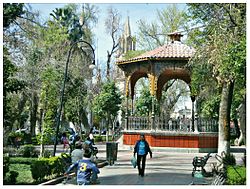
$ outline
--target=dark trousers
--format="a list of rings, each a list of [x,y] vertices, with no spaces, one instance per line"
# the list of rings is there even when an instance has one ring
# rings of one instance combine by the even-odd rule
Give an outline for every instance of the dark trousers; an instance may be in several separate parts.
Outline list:
[[[144,176],[145,166],[146,158],[146,154],[144,155],[137,155],[137,165],[139,173],[139,175]],[[142,161],[142,166],[141,164]]]

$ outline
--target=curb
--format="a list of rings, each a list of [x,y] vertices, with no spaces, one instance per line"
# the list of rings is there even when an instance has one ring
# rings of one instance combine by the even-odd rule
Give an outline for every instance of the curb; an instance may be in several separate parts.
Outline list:
[[[38,184],[42,186],[45,185],[55,185],[60,183],[66,178],[63,176],[59,176],[61,177],[58,177],[54,179],[48,181],[40,184]],[[97,166],[98,168],[102,168],[107,165],[109,164],[108,161],[105,160],[105,161],[98,163]],[[74,173],[70,173],[69,176],[70,177],[74,177],[75,175],[75,171]]]

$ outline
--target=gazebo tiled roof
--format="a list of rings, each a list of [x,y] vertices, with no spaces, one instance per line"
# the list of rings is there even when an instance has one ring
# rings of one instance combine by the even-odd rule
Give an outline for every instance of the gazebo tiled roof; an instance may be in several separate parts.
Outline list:
[[[192,57],[195,51],[195,49],[184,44],[180,41],[181,34],[177,32],[169,34],[169,35],[171,39],[171,42],[167,44],[157,48],[151,51],[146,52],[143,54],[134,58],[127,60],[123,60],[117,61],[117,64],[124,64],[128,63],[137,62],[148,60],[152,60],[171,59],[188,59]]]

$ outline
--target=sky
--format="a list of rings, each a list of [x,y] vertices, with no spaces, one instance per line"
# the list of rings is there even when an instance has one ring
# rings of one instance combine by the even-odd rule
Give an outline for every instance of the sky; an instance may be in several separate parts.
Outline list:
[[[107,16],[107,9],[111,6],[118,11],[121,15],[121,22],[123,26],[128,16],[130,21],[131,31],[132,36],[137,36],[138,32],[138,26],[137,24],[140,19],[145,20],[149,23],[155,21],[157,18],[157,10],[161,10],[167,7],[170,4],[158,3],[153,3],[155,4],[149,3],[99,3],[95,4],[99,9],[98,17],[98,21],[97,25],[93,29],[95,36],[95,46],[96,56],[100,62],[106,61],[107,51],[108,50],[110,51],[112,47],[112,41],[110,36],[105,32],[105,28],[104,24]],[[37,4],[30,4],[34,10],[38,10],[45,21],[48,17],[49,19],[49,14],[56,8],[62,7],[66,4],[58,4],[52,3],[50,4],[46,3],[42,4],[41,3]],[[186,5],[184,4],[179,6],[182,7]]]

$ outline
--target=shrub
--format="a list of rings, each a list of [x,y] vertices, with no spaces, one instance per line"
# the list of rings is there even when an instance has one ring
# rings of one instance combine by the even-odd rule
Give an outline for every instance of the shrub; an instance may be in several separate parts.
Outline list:
[[[31,161],[38,159],[36,158],[32,158],[18,157],[11,157],[10,159],[10,163],[13,164],[25,164],[29,165],[33,162]]]
[[[3,159],[3,173],[4,179],[6,175],[9,170],[10,160],[9,156],[6,154],[4,154]]]
[[[43,156],[44,158],[48,158],[51,157],[52,153],[48,150],[44,150]]]
[[[229,153],[227,155],[226,153],[224,158],[223,156],[223,162],[226,166],[231,165],[236,165],[236,160],[234,155]]]
[[[32,139],[32,144],[35,145],[39,144],[38,143],[37,138],[36,137],[32,137],[31,141]]]
[[[12,148],[4,147],[4,153],[8,153],[9,155],[9,157],[22,157],[23,155],[23,149],[19,148],[20,149],[14,148]]]
[[[22,142],[24,135],[25,134],[18,132],[13,131],[9,133],[8,138],[8,139],[11,143],[11,144],[15,145],[15,140],[18,136],[21,140]]]
[[[101,138],[103,137],[99,135],[94,137],[96,138],[94,139],[96,143],[97,142],[101,142],[103,138]]]
[[[40,180],[40,181],[46,176],[50,175],[50,169],[48,161],[48,158],[39,158],[41,159],[33,160],[31,164],[31,168],[32,178],[35,180]]]
[[[37,180],[41,180],[45,178],[44,177],[53,175],[56,176],[57,176],[64,173],[65,172],[65,168],[67,168],[65,163],[64,156],[60,155],[62,156],[58,156],[47,158],[40,158],[36,160],[32,161],[31,168],[32,175],[33,179]],[[69,156],[70,157],[68,154],[67,157]]]
[[[228,166],[227,169],[227,183],[230,185],[245,185],[246,183],[246,167],[242,166],[232,167],[234,166]]]
[[[17,176],[20,174],[18,172],[14,171],[10,171],[9,181],[11,184],[15,184],[17,179]]]
[[[20,152],[21,156],[24,157],[38,157],[38,153],[39,153],[32,144],[28,144],[30,145],[25,145],[21,147]]]

